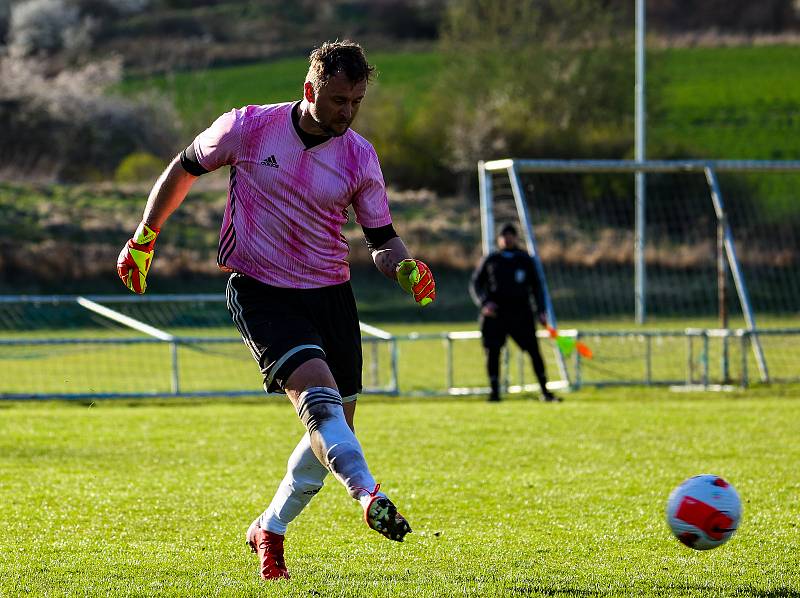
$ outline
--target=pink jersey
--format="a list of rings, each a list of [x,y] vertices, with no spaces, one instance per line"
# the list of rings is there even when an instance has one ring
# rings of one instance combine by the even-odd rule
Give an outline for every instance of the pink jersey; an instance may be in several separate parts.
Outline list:
[[[195,139],[194,147],[199,163],[208,171],[230,165],[229,195],[221,229],[218,259],[219,264],[273,286],[296,288],[315,288],[349,281],[348,244],[340,231],[348,219],[347,210],[352,204],[358,224],[371,229],[392,223],[384,181],[376,153],[370,143],[352,130],[309,149],[305,148],[294,127],[291,112],[293,103],[257,106],[252,105],[225,113]]]

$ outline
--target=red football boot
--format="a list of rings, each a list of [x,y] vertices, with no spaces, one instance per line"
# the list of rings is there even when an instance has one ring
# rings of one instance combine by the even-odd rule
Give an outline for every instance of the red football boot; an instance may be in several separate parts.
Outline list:
[[[247,534],[247,542],[253,552],[257,553],[261,562],[260,575],[264,580],[279,579],[289,579],[290,575],[285,564],[284,555],[284,536],[260,528],[258,519],[251,524]]]
[[[385,496],[378,494],[380,487],[379,483],[372,492],[369,492],[370,498],[364,510],[365,521],[369,527],[387,538],[395,541],[402,542],[407,534],[412,531],[406,519],[398,512],[392,501]]]

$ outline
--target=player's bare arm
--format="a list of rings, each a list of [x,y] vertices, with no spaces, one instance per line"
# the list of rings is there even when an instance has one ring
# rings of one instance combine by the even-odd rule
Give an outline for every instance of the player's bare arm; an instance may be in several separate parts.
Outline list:
[[[149,195],[142,219],[133,236],[122,249],[117,261],[117,271],[124,284],[132,291],[142,295],[146,289],[146,278],[154,256],[154,244],[162,226],[169,216],[183,201],[197,176],[188,173],[181,164],[180,156],[176,156],[158,178]]]
[[[180,206],[186,197],[191,187],[198,177],[187,172],[181,163],[179,154],[170,163],[155,183],[149,195],[143,215],[142,221],[146,223],[152,228],[160,229],[171,213]]]

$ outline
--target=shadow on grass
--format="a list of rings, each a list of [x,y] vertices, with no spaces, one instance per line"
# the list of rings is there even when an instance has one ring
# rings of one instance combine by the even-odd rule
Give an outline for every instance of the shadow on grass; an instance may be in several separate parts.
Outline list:
[[[721,393],[697,392],[671,392],[663,387],[622,387],[596,388],[588,386],[577,391],[556,393],[564,399],[564,403],[543,404],[537,392],[506,394],[501,402],[490,405],[494,408],[500,408],[503,404],[523,402],[546,405],[546,408],[557,409],[562,405],[597,403],[609,402],[613,403],[630,402],[637,403],[662,402],[666,400],[687,402],[725,402],[732,399],[745,400],[775,399],[796,400],[800,397],[800,383],[776,385],[754,385],[747,389]],[[17,400],[13,399],[0,400],[0,409],[10,409],[26,405],[51,403],[82,409],[113,405],[133,408],[152,407],[198,407],[225,404],[232,406],[277,406],[290,405],[286,396],[275,394],[260,394],[256,391],[253,395],[231,396],[173,397],[169,396],[151,397],[114,397],[63,399],[54,398]],[[375,404],[446,404],[463,403],[482,404],[487,403],[485,394],[468,395],[400,396],[370,394],[358,396],[361,405]]]
[[[692,591],[716,595],[727,593],[738,596],[746,596],[760,598],[800,598],[800,590],[784,586],[771,589],[754,588],[752,585],[740,586],[734,586],[729,588],[711,587],[699,584],[673,584],[664,586],[654,586],[653,590],[663,595],[668,595],[676,591],[686,592]]]
[[[734,595],[744,595],[759,598],[800,598],[800,590],[784,586],[771,589],[761,589],[750,586],[739,586],[728,588],[711,587],[701,584],[672,584],[668,585],[655,585],[648,591],[661,595],[667,596],[677,592],[681,593],[688,592],[708,593],[718,595],[722,592]],[[620,594],[620,588],[613,588],[598,590],[573,587],[548,587],[539,585],[519,586],[509,588],[509,594],[523,596],[608,596]],[[636,595],[636,588],[629,588],[631,595]]]
[[[283,395],[271,394],[239,397],[227,397],[221,396],[205,397],[102,398],[94,399],[50,399],[0,402],[0,408],[10,408],[38,403],[48,403],[83,409],[105,406],[122,406],[132,408],[155,407],[173,408],[196,407],[225,404],[232,406],[251,406],[255,405],[272,406],[290,406],[289,400]],[[444,396],[416,396],[360,395],[358,401],[362,404],[378,403],[383,404],[451,403],[456,402],[484,403],[487,399],[482,395]],[[503,402],[539,402],[535,395],[514,395]]]
[[[512,595],[531,596],[596,596],[617,595],[619,592],[593,590],[571,587],[561,587],[555,588],[551,587],[535,586],[516,586],[508,589]]]

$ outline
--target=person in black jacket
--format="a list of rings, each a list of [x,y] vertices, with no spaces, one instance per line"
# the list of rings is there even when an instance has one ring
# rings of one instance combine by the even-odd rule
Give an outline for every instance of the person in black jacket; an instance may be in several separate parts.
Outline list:
[[[535,333],[535,318],[543,325],[547,323],[544,299],[541,285],[533,259],[530,255],[518,247],[517,229],[510,223],[502,227],[497,240],[499,249],[485,257],[475,271],[471,279],[470,292],[474,301],[480,308],[480,323],[487,370],[491,388],[489,401],[500,401],[499,386],[500,353],[509,334],[522,350],[528,352],[541,389],[541,400],[551,402],[562,400],[547,390],[544,363],[540,354]],[[536,303],[536,318],[531,303],[531,295]]]

